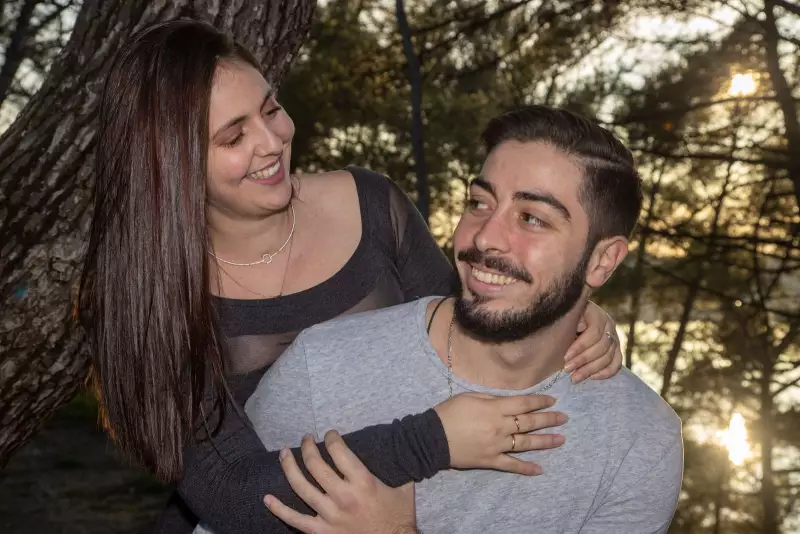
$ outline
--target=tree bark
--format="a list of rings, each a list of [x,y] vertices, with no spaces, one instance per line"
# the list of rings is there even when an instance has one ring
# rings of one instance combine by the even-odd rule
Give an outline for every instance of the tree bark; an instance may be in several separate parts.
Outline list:
[[[49,76],[0,141],[0,297],[4,304],[0,313],[0,468],[14,451],[30,437],[44,419],[67,400],[83,382],[89,365],[81,331],[75,326],[73,305],[89,221],[95,120],[102,83],[113,59],[113,54],[134,31],[151,23],[183,16],[206,20],[229,32],[252,49],[271,81],[279,85],[308,31],[316,2],[312,0],[233,0],[225,2],[207,2],[203,0],[85,0],[69,42],[52,68]]]
[[[422,113],[422,80],[420,62],[414,50],[411,34],[406,15],[403,0],[396,0],[396,13],[399,29],[402,37],[404,53],[407,61],[409,79],[411,91],[412,125],[412,145],[415,162],[418,194],[417,207],[428,224],[430,215],[427,169],[424,150],[424,139]]]

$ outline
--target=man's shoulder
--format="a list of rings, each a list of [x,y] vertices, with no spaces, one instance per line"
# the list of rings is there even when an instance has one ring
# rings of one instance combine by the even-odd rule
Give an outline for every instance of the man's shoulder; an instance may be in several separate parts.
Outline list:
[[[623,425],[629,427],[636,435],[660,434],[667,441],[673,442],[681,437],[682,425],[680,418],[668,403],[654,390],[630,370],[624,368],[616,375],[606,380],[588,381],[575,387],[583,390],[587,401],[605,413],[615,415]]]
[[[396,336],[400,332],[406,335],[418,327],[419,313],[424,313],[424,307],[420,300],[385,308],[360,312],[341,316],[313,326],[303,331],[298,338],[306,348],[323,346],[330,346],[331,342],[343,341],[348,342],[351,347],[359,342]]]

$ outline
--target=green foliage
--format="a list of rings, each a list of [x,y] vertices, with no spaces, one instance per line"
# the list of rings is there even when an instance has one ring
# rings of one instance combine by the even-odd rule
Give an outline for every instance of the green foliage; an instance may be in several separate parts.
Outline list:
[[[784,335],[797,330],[800,253],[796,192],[788,178],[789,159],[781,110],[775,99],[764,44],[766,27],[755,3],[748,12],[713,2],[678,1],[636,2],[414,1],[405,3],[424,76],[425,139],[434,233],[446,239],[460,210],[465,183],[479,172],[483,157],[478,139],[487,119],[508,108],[533,103],[550,103],[599,117],[632,146],[645,184],[645,212],[633,243],[633,251],[614,279],[596,295],[622,325],[638,325],[631,347],[635,370],[665,390],[687,426],[685,497],[673,526],[673,532],[713,532],[718,505],[721,532],[760,532],[762,496],[757,466],[766,452],[777,466],[793,461],[799,423],[796,384],[765,406],[761,379],[767,372],[778,385],[797,380],[798,350],[797,341],[780,345]],[[320,12],[302,56],[282,88],[281,98],[298,126],[293,157],[298,168],[305,170],[335,169],[354,162],[388,174],[410,192],[414,183],[407,73],[391,2],[330,2]],[[735,410],[747,418],[752,458],[720,478],[719,466],[728,466],[724,451],[714,442],[697,442],[698,427],[724,428]],[[668,37],[632,35],[631,22],[643,18],[673,21],[722,20],[713,31]],[[777,498],[782,518],[798,514],[792,508],[798,479],[776,472]],[[784,75],[793,88],[798,82],[797,40],[782,43]],[[728,95],[732,74],[752,72],[757,83],[754,95]],[[659,63],[641,57],[640,49],[660,50],[664,57]],[[610,64],[597,51],[614,53],[615,47],[628,47]],[[780,11],[781,24],[800,24],[800,18]],[[772,441],[764,441],[763,425],[771,428]]]
[[[786,533],[798,519],[800,419],[800,347],[800,247],[799,182],[792,180],[800,155],[789,151],[788,127],[798,121],[776,97],[776,83],[783,79],[798,100],[800,93],[800,17],[788,8],[776,8],[777,28],[765,17],[768,2],[681,0],[572,1],[498,0],[407,0],[406,7],[424,80],[423,96],[424,136],[434,232],[449,252],[447,239],[462,208],[464,184],[479,172],[483,159],[479,136],[487,119],[509,108],[534,103],[557,104],[600,119],[632,147],[644,182],[645,205],[629,256],[614,278],[595,296],[627,331],[634,370],[662,391],[686,424],[685,492],[671,531],[685,533],[762,533],[764,501],[775,501]],[[408,75],[392,3],[381,0],[333,1],[320,6],[308,40],[279,93],[296,125],[292,163],[302,171],[331,170],[355,163],[388,174],[409,192],[415,191]],[[746,418],[752,455],[741,467],[730,464],[714,433],[726,427],[734,411]],[[96,418],[96,406],[90,397],[79,396],[61,413],[67,417]],[[756,84],[754,94],[730,95],[731,76],[752,73]],[[778,67],[768,68],[767,36],[780,40]],[[776,490],[770,494],[761,482],[764,466],[771,466]],[[630,29],[641,20],[649,21],[648,31]],[[0,44],[11,34],[0,26]],[[682,32],[664,32],[682,23]]]

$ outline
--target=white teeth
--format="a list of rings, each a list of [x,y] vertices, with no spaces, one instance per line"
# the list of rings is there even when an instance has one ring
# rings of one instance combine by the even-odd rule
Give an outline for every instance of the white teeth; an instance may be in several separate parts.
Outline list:
[[[281,162],[279,161],[272,166],[267,169],[267,172],[268,176],[271,176],[278,172],[281,166]]]
[[[251,173],[250,176],[254,179],[265,179],[274,175],[280,170],[281,166],[281,162],[279,161],[274,164],[274,165],[270,167],[265,170],[261,170]]]
[[[471,273],[473,277],[482,282],[497,285],[508,285],[514,283],[516,280],[510,277],[486,272],[472,267]]]

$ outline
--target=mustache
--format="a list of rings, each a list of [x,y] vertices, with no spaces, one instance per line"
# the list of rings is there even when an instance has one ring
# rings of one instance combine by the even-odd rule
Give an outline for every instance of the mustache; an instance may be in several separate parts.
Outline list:
[[[533,280],[530,274],[526,271],[503,258],[494,256],[488,256],[476,248],[472,247],[461,251],[457,255],[457,260],[477,265],[481,265],[505,275],[523,282],[530,284]]]

